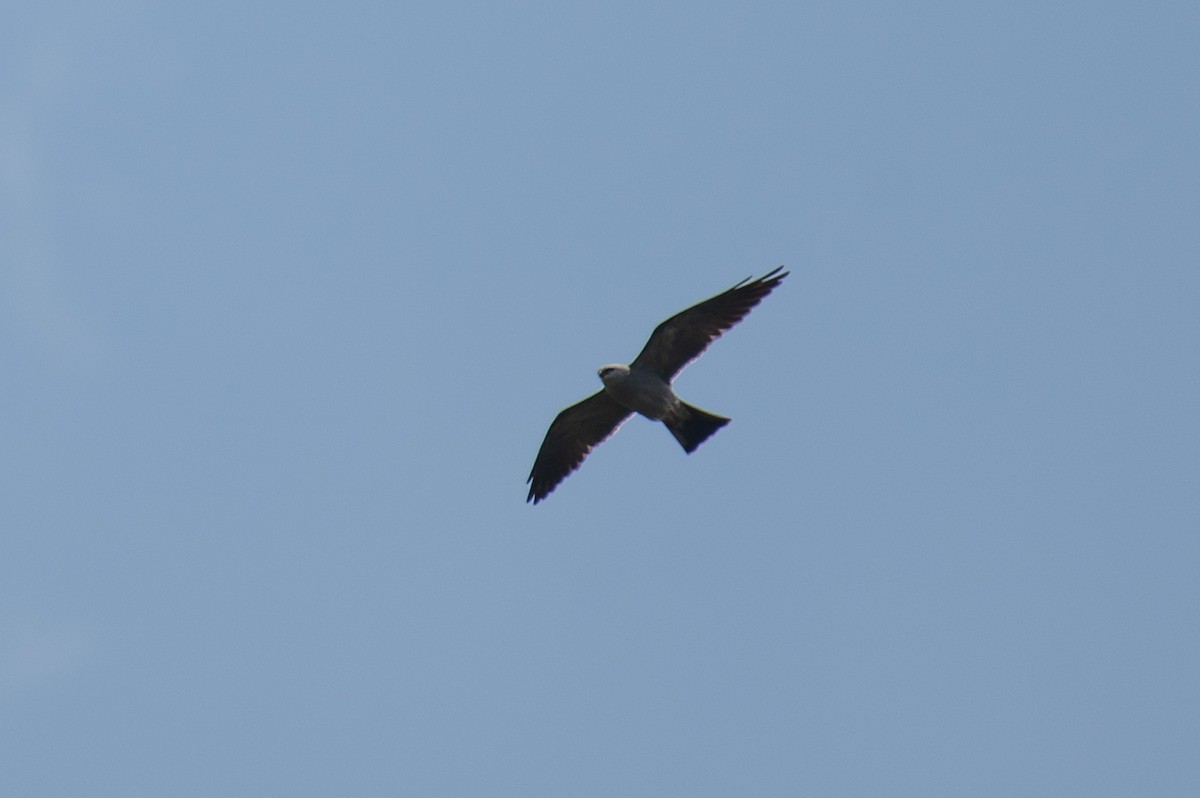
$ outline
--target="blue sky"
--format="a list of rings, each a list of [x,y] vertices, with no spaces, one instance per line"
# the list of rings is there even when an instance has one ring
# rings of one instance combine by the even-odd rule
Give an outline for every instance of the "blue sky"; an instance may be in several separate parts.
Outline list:
[[[1200,272],[1200,13],[1194,3],[617,4],[157,3],[13,3],[0,25],[0,408],[7,420],[0,456],[0,793],[25,796],[492,795],[551,796],[1195,795],[1200,786]],[[735,420],[690,457],[657,425],[634,418],[541,506],[526,505],[524,480],[553,415],[598,388],[596,366],[633,357],[654,325],[675,311],[780,264],[793,272],[784,285],[677,380],[686,399]]]

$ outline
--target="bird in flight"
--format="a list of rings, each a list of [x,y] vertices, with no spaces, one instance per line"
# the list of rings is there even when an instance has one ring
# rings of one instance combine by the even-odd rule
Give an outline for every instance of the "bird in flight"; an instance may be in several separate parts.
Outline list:
[[[661,421],[688,454],[731,420],[684,403],[673,391],[671,382],[683,368],[698,357],[718,337],[741,320],[788,275],[780,266],[757,280],[747,278],[731,288],[677,314],[658,325],[638,356],[629,365],[615,364],[602,366],[597,372],[605,387],[586,399],[561,411],[552,423],[539,450],[527,483],[531,484],[527,500],[536,504],[544,499],[571,473],[577,469],[592,449],[612,435],[634,412],[656,421]]]

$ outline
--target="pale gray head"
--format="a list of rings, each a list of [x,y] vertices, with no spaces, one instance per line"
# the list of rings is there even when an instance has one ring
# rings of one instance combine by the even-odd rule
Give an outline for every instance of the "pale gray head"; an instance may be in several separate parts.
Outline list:
[[[615,384],[624,380],[629,375],[629,366],[621,364],[610,364],[601,367],[598,371],[598,375],[605,385]]]

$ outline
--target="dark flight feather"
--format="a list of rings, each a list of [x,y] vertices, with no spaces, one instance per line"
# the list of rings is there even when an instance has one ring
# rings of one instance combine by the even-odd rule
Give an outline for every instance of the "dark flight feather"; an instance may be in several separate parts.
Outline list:
[[[669,382],[687,365],[698,357],[718,337],[741,320],[789,274],[779,267],[756,280],[746,279],[726,291],[685,310],[658,325],[641,352],[629,366],[645,368]]]
[[[558,484],[577,468],[594,447],[612,435],[633,412],[618,404],[604,389],[586,399],[560,412],[551,425],[541,446],[527,482],[532,484],[527,499],[536,504],[552,492]]]

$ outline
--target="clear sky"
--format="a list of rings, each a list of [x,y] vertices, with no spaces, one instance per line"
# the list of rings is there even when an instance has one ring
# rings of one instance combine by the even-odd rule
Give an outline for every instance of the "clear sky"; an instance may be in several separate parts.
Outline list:
[[[1200,789],[1200,8],[1196,3],[25,3],[0,11],[0,736],[0,794],[16,796],[1196,796]],[[634,418],[539,507],[527,506],[524,480],[553,415],[599,388],[596,367],[633,358],[655,324],[686,306],[781,264],[793,272],[785,284],[679,377],[681,395],[734,421],[689,457],[659,425]]]

